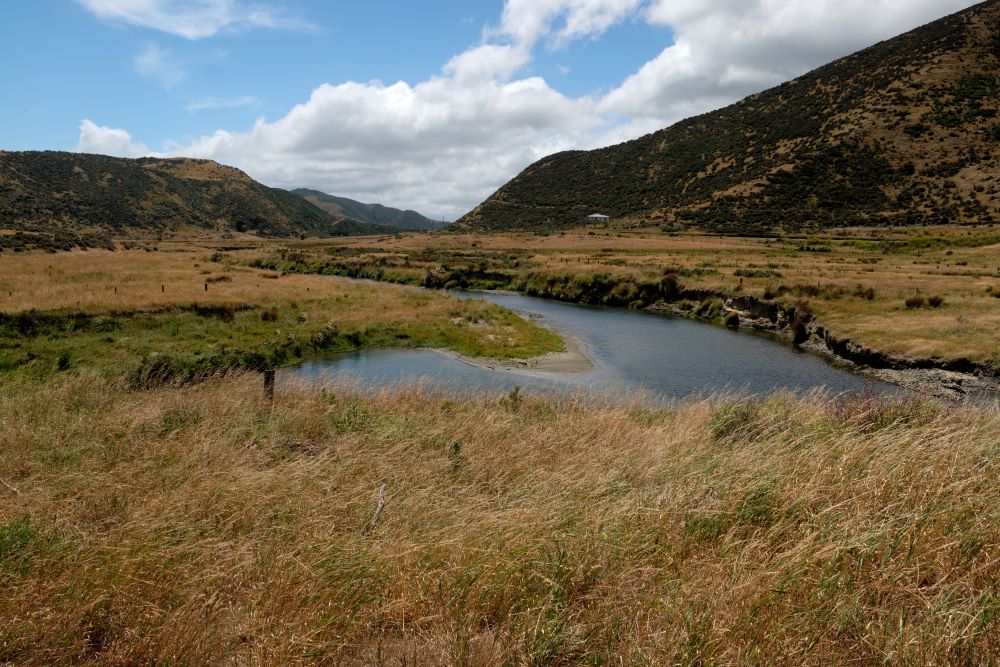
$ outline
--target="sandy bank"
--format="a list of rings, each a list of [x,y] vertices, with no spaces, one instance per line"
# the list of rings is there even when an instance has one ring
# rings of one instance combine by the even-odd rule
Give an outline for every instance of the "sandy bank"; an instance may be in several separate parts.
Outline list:
[[[576,376],[589,374],[597,369],[596,365],[586,352],[585,346],[578,340],[561,333],[566,350],[562,352],[554,352],[528,359],[498,359],[470,357],[451,353],[455,358],[464,363],[475,366],[495,370]]]

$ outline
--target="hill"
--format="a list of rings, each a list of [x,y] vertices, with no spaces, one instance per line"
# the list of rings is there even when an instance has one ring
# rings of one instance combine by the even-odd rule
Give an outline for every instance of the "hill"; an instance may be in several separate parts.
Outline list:
[[[983,222],[1000,219],[1000,202],[997,197],[1000,90],[1000,0],[992,0],[872,47],[718,111],[695,117],[639,139],[599,150],[564,152],[539,160],[456,223],[456,227],[480,231],[569,227],[593,212],[727,233],[766,233],[776,229],[795,230],[851,224],[921,224]]]
[[[316,206],[336,216],[340,216],[366,223],[391,226],[402,230],[415,231],[437,230],[443,228],[447,223],[432,220],[412,210],[402,210],[377,204],[366,204],[347,198],[330,195],[316,190],[302,188],[291,191]]]
[[[361,223],[329,214],[290,192],[261,185],[239,170],[210,161],[189,159],[126,159],[97,155],[56,152],[0,152],[0,248],[24,249],[41,248],[56,250],[78,247],[111,247],[111,238],[191,231],[246,232],[268,237],[329,236],[391,233],[394,229]]]

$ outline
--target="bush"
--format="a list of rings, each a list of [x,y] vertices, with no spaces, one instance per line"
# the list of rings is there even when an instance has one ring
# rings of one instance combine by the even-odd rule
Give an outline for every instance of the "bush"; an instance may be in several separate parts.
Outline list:
[[[64,350],[60,354],[57,360],[57,369],[60,371],[65,371],[69,369],[72,365],[72,361],[71,356],[69,351]]]
[[[936,295],[929,297],[928,302],[929,306],[933,308],[939,308],[944,305],[945,301],[943,297],[939,295]]]
[[[721,299],[717,298],[706,298],[699,306],[696,314],[700,317],[711,320],[718,318],[721,315],[724,305]]]
[[[777,287],[768,286],[763,293],[763,297],[768,300],[772,300],[783,296],[791,290],[785,285],[781,285]]]
[[[807,324],[804,318],[797,316],[792,322],[790,326],[793,337],[793,344],[797,346],[802,344],[809,340],[810,334],[806,325]]]
[[[875,298],[875,292],[874,288],[870,287],[865,287],[859,284],[854,293],[855,298],[864,299],[872,302]]]
[[[909,297],[905,300],[905,304],[907,309],[917,309],[921,308],[925,305],[926,301],[923,296],[917,295]]]
[[[738,314],[734,312],[730,312],[725,319],[725,325],[731,329],[735,329],[739,328],[740,324],[740,318]]]
[[[262,311],[261,316],[262,321],[269,322],[273,322],[277,321],[279,317],[279,313],[276,307],[270,307]]]

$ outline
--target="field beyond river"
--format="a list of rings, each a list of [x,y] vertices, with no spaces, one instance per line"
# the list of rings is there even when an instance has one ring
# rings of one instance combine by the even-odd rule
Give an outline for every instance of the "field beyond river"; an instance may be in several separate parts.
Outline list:
[[[818,345],[820,325],[893,354],[997,364],[996,248],[987,245],[989,228],[940,230],[950,245],[929,247],[916,232],[853,230],[851,235],[798,241],[675,236],[650,230],[591,230],[548,236],[464,237],[445,234],[286,243],[248,238],[132,242],[136,250],[0,254],[0,664],[555,664],[988,664],[1000,661],[1000,412],[995,404],[940,400],[929,396],[815,391],[690,396],[652,403],[635,396],[584,392],[544,395],[515,387],[477,392],[419,383],[364,391],[344,379],[319,386],[281,381],[269,397],[258,372],[358,351],[428,348],[518,368],[538,357],[577,352],[558,333],[497,304],[412,287],[518,287],[554,298],[591,295],[637,309],[661,302],[677,313],[729,326],[738,294],[780,304],[777,335],[795,334],[797,321]],[[647,286],[702,298],[652,301]],[[734,329],[767,325],[744,312]],[[329,274],[374,278],[383,282],[331,280]],[[682,321],[728,337],[743,335]]]
[[[578,303],[656,310],[740,329],[762,330],[774,333],[870,376],[922,391],[955,397],[981,390],[1000,390],[1000,229],[999,225],[834,229],[803,237],[741,238],[670,232],[622,223],[561,232],[481,235],[431,234],[303,242],[223,254],[222,261],[294,273],[318,273],[434,287],[513,290],[523,294]]]

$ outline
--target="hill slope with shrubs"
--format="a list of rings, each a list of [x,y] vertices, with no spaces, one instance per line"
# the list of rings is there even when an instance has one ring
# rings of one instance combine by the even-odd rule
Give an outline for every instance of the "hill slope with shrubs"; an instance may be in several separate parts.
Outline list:
[[[376,204],[367,204],[347,198],[327,194],[317,190],[302,188],[291,191],[302,197],[319,208],[335,216],[343,216],[360,222],[393,227],[401,230],[420,231],[442,229],[446,224],[428,218],[413,210],[403,210]]]
[[[191,230],[253,233],[267,237],[322,236],[392,233],[396,229],[333,216],[291,192],[262,185],[239,170],[207,160],[142,158],[134,160],[97,155],[56,152],[0,152],[0,248],[65,250],[74,247],[111,247],[111,238]]]
[[[695,117],[641,138],[604,149],[558,153],[533,164],[459,221],[455,227],[482,231],[571,227],[592,213],[725,233],[757,233],[860,224],[933,224],[1000,220],[998,141],[1000,137],[1000,0],[991,0],[845,58],[721,110]]]

